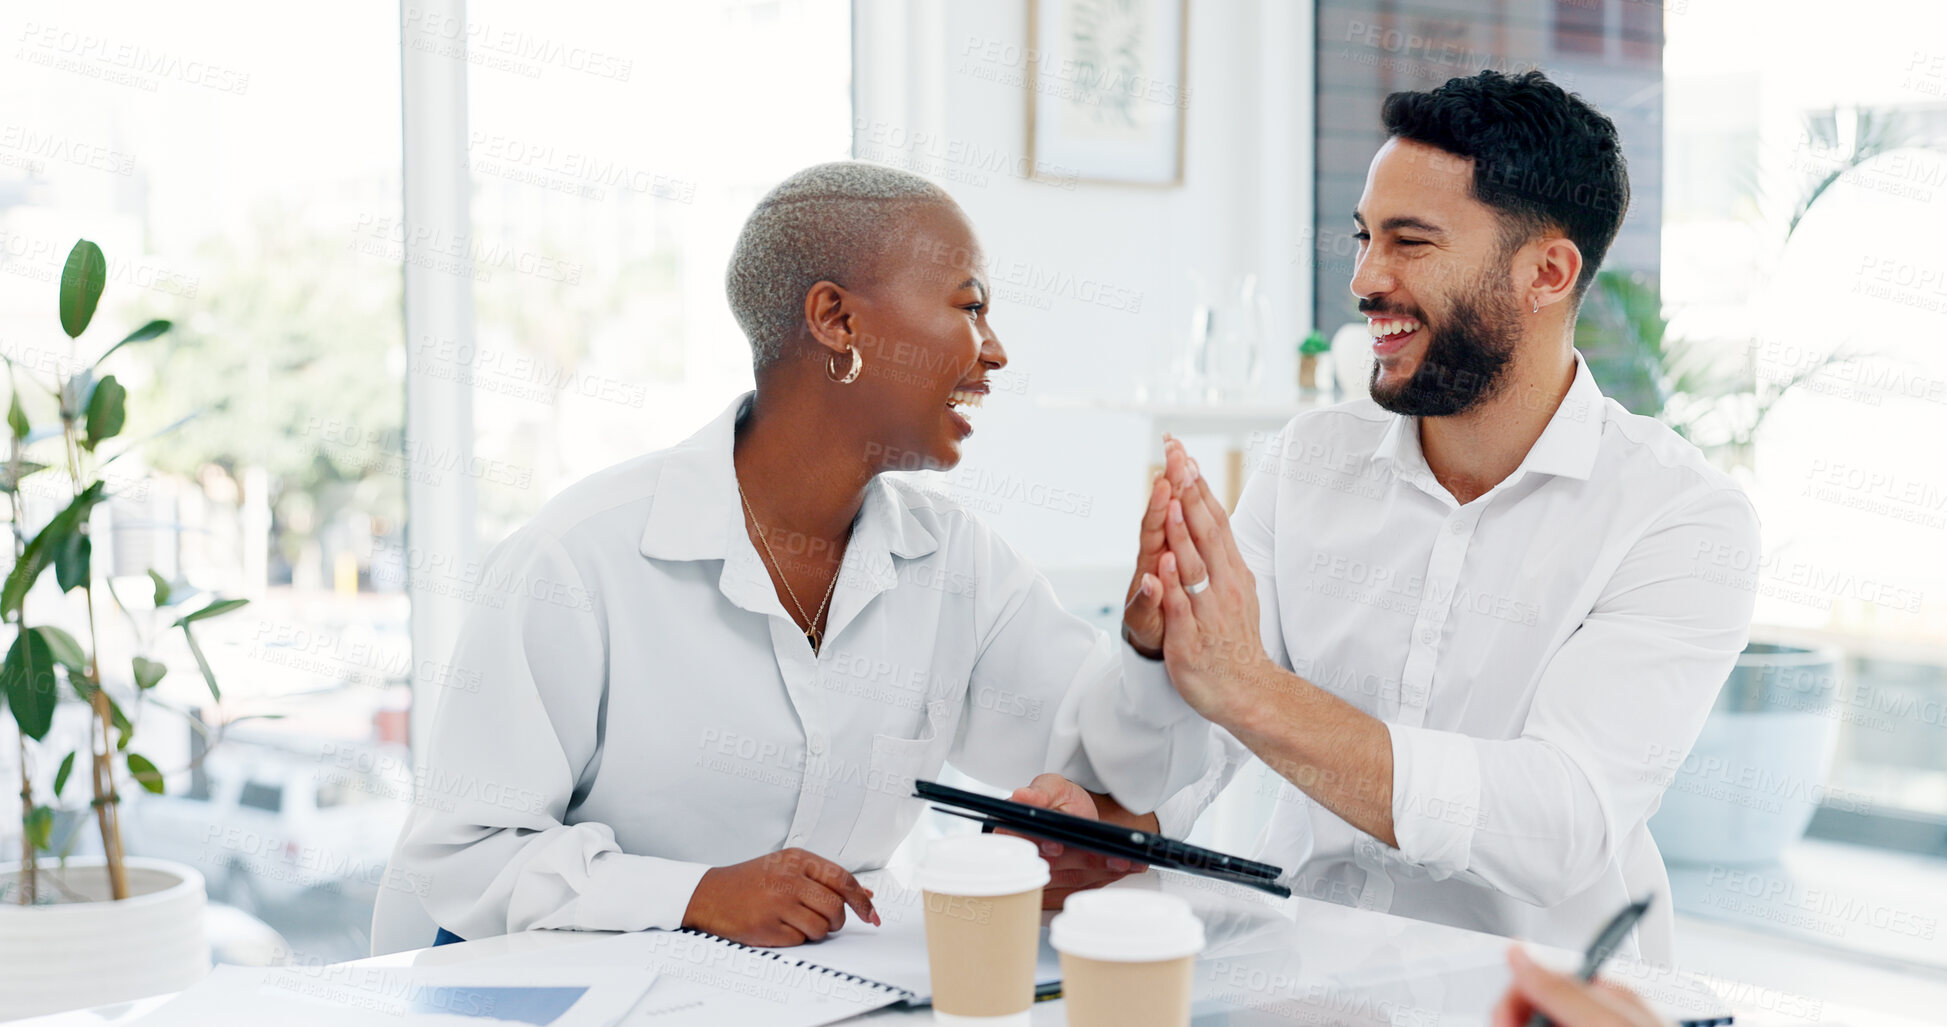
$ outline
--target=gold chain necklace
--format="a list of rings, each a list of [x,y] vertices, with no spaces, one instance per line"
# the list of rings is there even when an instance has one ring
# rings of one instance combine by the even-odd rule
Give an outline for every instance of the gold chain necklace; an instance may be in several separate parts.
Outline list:
[[[817,625],[834,593],[838,572],[834,572],[816,616],[807,616],[779,562],[768,545],[767,534],[758,520],[738,481],[737,488],[741,501],[757,533],[760,544],[772,567],[776,572],[800,618],[804,620],[803,633],[814,652],[818,651],[821,639]]]

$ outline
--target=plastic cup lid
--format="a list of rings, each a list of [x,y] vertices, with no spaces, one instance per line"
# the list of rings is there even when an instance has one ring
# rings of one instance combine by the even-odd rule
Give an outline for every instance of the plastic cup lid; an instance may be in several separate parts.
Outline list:
[[[1050,879],[1047,863],[1040,857],[1038,847],[1024,838],[994,834],[952,835],[929,844],[916,877],[918,885],[926,891],[963,896],[996,896],[1016,894],[1045,886]]]
[[[1061,913],[1052,920],[1050,942],[1058,952],[1083,958],[1116,962],[1146,962],[1176,959],[1201,952],[1205,943],[1203,926],[1186,901],[1178,896],[1159,892],[1121,888],[1083,891],[1069,896]]]

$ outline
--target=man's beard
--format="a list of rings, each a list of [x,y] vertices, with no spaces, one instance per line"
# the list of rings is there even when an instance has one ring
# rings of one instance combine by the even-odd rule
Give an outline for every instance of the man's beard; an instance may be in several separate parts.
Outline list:
[[[1473,408],[1494,394],[1505,380],[1522,314],[1516,304],[1495,292],[1489,283],[1480,283],[1456,302],[1437,330],[1421,318],[1416,318],[1432,332],[1421,361],[1405,383],[1385,388],[1379,386],[1380,365],[1375,362],[1369,384],[1371,396],[1382,408],[1395,413],[1423,417],[1454,416]]]

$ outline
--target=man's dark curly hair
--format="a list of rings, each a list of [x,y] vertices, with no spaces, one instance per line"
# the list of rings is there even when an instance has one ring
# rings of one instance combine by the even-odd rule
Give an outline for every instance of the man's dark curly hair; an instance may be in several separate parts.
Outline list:
[[[1503,247],[1507,252],[1547,230],[1559,231],[1577,246],[1585,262],[1576,285],[1577,298],[1587,289],[1621,225],[1630,199],[1627,170],[1616,128],[1609,118],[1534,70],[1515,76],[1484,70],[1471,78],[1455,78],[1428,92],[1394,92],[1383,101],[1382,121],[1390,136],[1416,141],[1473,161],[1473,191],[1475,198],[1500,212],[1504,220]]]

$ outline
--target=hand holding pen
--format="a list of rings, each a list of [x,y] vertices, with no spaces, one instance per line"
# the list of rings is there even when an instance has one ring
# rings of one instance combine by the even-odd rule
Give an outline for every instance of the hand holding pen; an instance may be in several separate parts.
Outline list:
[[[1626,907],[1602,930],[1586,952],[1581,972],[1576,977],[1555,973],[1537,964],[1519,945],[1509,947],[1508,959],[1513,978],[1509,989],[1493,1011],[1493,1027],[1548,1027],[1551,1023],[1565,1027],[1669,1027],[1640,996],[1620,986],[1595,980],[1598,971],[1646,911],[1650,900],[1646,898]]]

